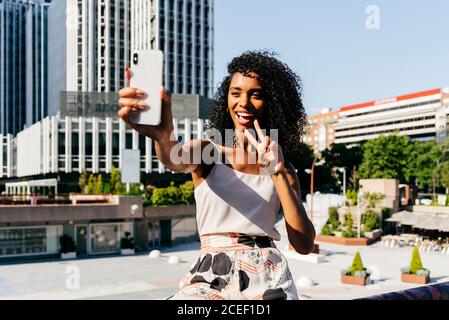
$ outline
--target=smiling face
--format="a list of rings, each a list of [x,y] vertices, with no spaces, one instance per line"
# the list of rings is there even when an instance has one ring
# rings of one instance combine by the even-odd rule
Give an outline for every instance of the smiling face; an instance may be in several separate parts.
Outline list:
[[[241,73],[235,73],[232,78],[228,95],[228,109],[234,123],[236,129],[245,129],[254,128],[253,121],[257,118],[260,123],[265,107],[265,100],[263,94],[263,90],[256,74],[252,73],[247,74],[246,76]]]

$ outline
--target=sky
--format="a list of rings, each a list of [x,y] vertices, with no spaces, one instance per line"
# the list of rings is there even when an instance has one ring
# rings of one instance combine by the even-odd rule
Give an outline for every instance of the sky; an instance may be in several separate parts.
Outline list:
[[[308,114],[314,114],[325,108],[336,110],[344,106],[442,87],[449,87],[449,1],[445,0],[338,0],[215,0],[214,81],[216,87],[226,74],[226,66],[233,58],[248,50],[269,49],[277,52],[280,59],[302,78],[304,106]]]

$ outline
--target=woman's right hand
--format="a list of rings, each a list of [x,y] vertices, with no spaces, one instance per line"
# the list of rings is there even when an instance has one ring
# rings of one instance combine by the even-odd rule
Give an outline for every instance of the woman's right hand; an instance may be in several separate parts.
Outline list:
[[[162,87],[161,89],[160,96],[162,101],[161,122],[160,124],[156,126],[135,124],[130,121],[129,117],[132,113],[143,111],[152,107],[146,105],[143,100],[147,94],[140,89],[129,87],[131,77],[131,70],[127,67],[125,71],[127,85],[128,87],[124,88],[119,91],[119,96],[120,98],[119,103],[120,109],[118,113],[119,117],[123,119],[127,123],[129,127],[135,130],[141,134],[159,142],[164,140],[169,139],[174,129],[173,123],[172,106],[170,93]]]

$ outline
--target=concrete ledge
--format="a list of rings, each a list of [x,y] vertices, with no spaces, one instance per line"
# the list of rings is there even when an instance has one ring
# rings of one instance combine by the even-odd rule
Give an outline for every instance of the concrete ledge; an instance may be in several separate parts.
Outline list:
[[[372,243],[373,242],[366,238],[347,238],[332,236],[317,235],[315,238],[315,241],[327,243],[343,245],[350,246],[366,246]]]
[[[302,255],[296,252],[289,250],[285,250],[287,251],[283,251],[284,256],[287,258],[295,259],[296,260],[318,264],[319,263],[325,262],[325,256],[320,254],[312,253],[311,253],[307,255]]]

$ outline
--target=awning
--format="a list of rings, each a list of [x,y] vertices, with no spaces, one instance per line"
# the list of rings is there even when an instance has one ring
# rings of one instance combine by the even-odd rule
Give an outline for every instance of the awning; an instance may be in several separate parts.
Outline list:
[[[395,214],[391,217],[385,220],[391,222],[397,222],[403,225],[408,225],[414,228],[429,230],[436,230],[444,232],[449,232],[449,215],[442,215],[423,213],[415,213],[407,211],[402,211]]]
[[[403,224],[403,221],[410,220],[414,220],[416,215],[411,212],[407,211],[401,211],[399,212],[394,214],[389,218],[384,221],[393,222],[399,222]]]

